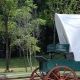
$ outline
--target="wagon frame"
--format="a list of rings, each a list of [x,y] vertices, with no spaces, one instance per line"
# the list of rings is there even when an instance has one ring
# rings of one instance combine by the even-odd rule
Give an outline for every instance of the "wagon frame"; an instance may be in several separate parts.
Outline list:
[[[76,62],[74,59],[73,53],[71,52],[69,52],[69,44],[59,44],[53,45],[55,44],[51,44],[47,46],[47,53],[45,54],[47,54],[51,57],[47,59],[42,55],[37,55],[36,58],[38,60],[39,64],[39,68],[35,69],[32,73],[30,79],[31,80],[78,80],[78,78],[75,72],[76,71],[80,71],[80,67],[79,69],[80,65],[80,62]],[[57,54],[61,55],[61,54],[66,58],[62,59],[54,59],[55,55],[59,55]]]

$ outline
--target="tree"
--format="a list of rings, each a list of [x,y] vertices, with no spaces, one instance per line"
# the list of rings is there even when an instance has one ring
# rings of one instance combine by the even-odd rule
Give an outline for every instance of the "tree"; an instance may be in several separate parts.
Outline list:
[[[78,8],[80,7],[78,5],[79,4],[79,1],[76,0],[44,0],[44,4],[43,5],[42,4],[39,4],[42,5],[41,7],[41,11],[38,12],[40,13],[40,17],[47,20],[47,25],[52,26],[54,21],[54,15],[55,15],[55,13],[62,13],[62,14],[72,14],[72,13],[77,13],[79,10]],[[44,6],[43,8],[42,6]],[[41,0],[42,1],[42,0]],[[40,7],[40,6],[39,7]]]
[[[55,42],[55,39],[54,38],[57,38],[58,39],[56,34],[56,37],[54,36],[56,33],[56,31],[54,29],[55,23],[54,19],[55,15],[54,17],[55,13],[68,14],[76,14],[74,13],[79,14],[80,10],[79,11],[80,7],[79,5],[80,1],[78,0],[34,0],[35,2],[38,6],[38,11],[37,9],[40,18],[47,20],[46,21],[46,23],[45,28],[48,29],[48,28],[52,31],[50,36],[47,37],[47,39],[44,39],[46,37],[44,36],[40,36],[46,41],[43,42],[43,45],[48,44]],[[44,33],[48,33],[47,32],[44,28],[44,31],[41,33],[44,35],[48,35]],[[52,39],[52,41],[51,39],[49,43],[49,40],[48,40],[51,35]],[[56,40],[56,44],[57,42],[59,40]]]
[[[34,35],[33,34],[35,31],[36,25],[43,24],[45,23],[45,21],[41,19],[35,18],[34,20],[32,13],[33,13],[33,9],[36,9],[37,7],[35,4],[34,5],[32,0],[2,0],[4,1],[0,1],[0,9],[1,13],[0,11],[1,16],[0,16],[2,19],[1,21],[4,23],[2,24],[5,28],[4,31],[5,29],[5,33],[6,37],[5,35],[6,47],[6,71],[9,71],[9,60],[10,62],[9,58],[10,54],[9,53],[9,47],[11,47],[15,45],[18,46],[24,51],[25,49],[28,50],[28,51],[30,55],[30,64],[31,62],[31,54],[35,51],[39,51],[39,47],[37,46],[37,42],[38,42]]]
[[[8,26],[10,22],[10,19],[12,19],[12,14],[13,16],[12,12],[15,10],[16,6],[16,1],[14,0],[1,0],[0,3],[0,12],[1,10],[0,14],[1,12],[1,16],[3,24],[3,26],[6,28],[4,30],[5,34],[6,48],[6,71],[9,71],[9,39],[8,41],[9,37],[9,33]]]
[[[22,5],[22,8],[20,5],[20,8],[16,10],[15,17],[16,24],[16,28],[12,31],[12,42],[11,46],[18,45],[23,51],[24,53],[26,50],[28,55],[29,53],[29,58],[27,54],[27,58],[29,65],[31,66],[31,70],[32,68],[31,55],[34,53],[36,53],[36,51],[40,51],[40,49],[37,45],[38,41],[36,35],[35,36],[36,28],[40,25],[44,25],[45,24],[45,20],[43,20],[39,18],[35,17],[34,19],[33,14],[33,10],[36,9],[36,5],[34,5],[32,0],[27,0],[23,3],[26,5]]]

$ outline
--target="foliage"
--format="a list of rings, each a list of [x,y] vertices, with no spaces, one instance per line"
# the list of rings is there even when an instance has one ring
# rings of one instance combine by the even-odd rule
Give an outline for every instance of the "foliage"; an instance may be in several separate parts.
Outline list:
[[[36,53],[36,51],[40,52],[40,47],[38,46],[39,40],[38,42],[38,38],[40,35],[40,28],[41,26],[46,24],[46,26],[53,27],[54,21],[54,17],[55,13],[64,13],[69,14],[78,13],[80,12],[79,8],[80,9],[79,5],[80,1],[76,0],[0,0],[0,30],[1,34],[3,32],[4,34],[0,35],[4,37],[5,37],[4,35],[6,31],[7,31],[8,34],[6,36],[5,41],[7,41],[8,42],[6,39],[6,38],[9,39],[9,44],[8,43],[9,47],[15,48],[13,47],[15,46],[19,46],[23,51],[24,52],[30,55],[34,53]],[[34,1],[38,2],[37,3],[37,5],[33,3],[35,3]]]
[[[1,5],[0,9],[2,13],[1,12],[0,20],[2,24],[0,24],[0,28],[3,30],[5,28],[1,27],[4,26],[4,21],[1,19],[5,17],[3,16],[6,15],[8,16],[8,27],[9,37],[11,37],[11,46],[14,44],[19,46],[20,45],[28,45],[27,48],[30,44],[35,43],[34,46],[35,44],[36,48],[35,51],[37,48],[39,52],[39,49],[36,45],[38,41],[37,40],[33,35],[33,31],[34,33],[36,29],[36,26],[43,25],[45,24],[45,20],[39,19],[41,18],[35,18],[34,20],[32,13],[33,13],[33,9],[36,9],[37,7],[34,3],[33,5],[33,0],[17,0],[19,1],[15,0],[2,0],[4,1],[0,1],[0,7]],[[33,38],[33,42],[32,40],[28,40],[31,39]],[[27,43],[25,42],[29,42],[29,44]],[[29,39],[27,39],[28,37]],[[24,44],[25,43],[27,44]]]
[[[54,17],[55,13],[59,13],[66,14],[64,13],[69,14],[78,13],[79,11],[78,7],[79,9],[79,4],[78,6],[79,2],[80,1],[74,0],[46,0],[43,5],[46,7],[42,7],[44,8],[38,13],[40,13],[40,17],[47,20],[47,24],[48,26],[52,26],[54,23]]]
[[[31,62],[31,54],[36,53],[37,50],[39,53],[40,49],[37,45],[38,45],[38,41],[34,34],[35,32],[36,27],[40,27],[38,26],[41,25],[45,24],[45,21],[41,19],[36,17],[37,18],[32,17],[34,16],[33,13],[33,9],[34,11],[37,7],[34,3],[33,5],[33,0],[23,0],[25,1],[21,0],[2,0],[4,1],[0,1],[0,11],[1,9],[0,15],[1,13],[0,18],[0,20],[2,23],[0,26],[3,30],[2,24],[4,27],[4,31],[6,32],[6,36],[5,40],[6,38],[6,42],[7,48],[6,46],[7,57],[8,55],[9,57],[9,53],[8,49],[9,51],[8,47],[10,47],[14,48],[15,45],[20,47],[23,52],[23,54],[25,50],[29,52],[26,54],[30,54],[30,64]],[[7,66],[9,65],[7,60]],[[10,42],[10,45],[7,43]],[[7,58],[8,61],[8,57]],[[25,54],[24,55],[25,57]]]
[[[36,51],[40,51],[39,47],[37,46],[36,46],[38,42],[34,35],[32,34],[35,32],[37,24],[39,26],[40,25],[44,25],[45,24],[45,20],[39,19],[41,18],[36,18],[34,19],[32,14],[32,10],[36,8],[35,4],[34,6],[32,0],[26,0],[23,6],[17,9],[16,10],[14,16],[15,14],[15,18],[14,18],[16,22],[16,26],[17,26],[14,30],[13,28],[12,35],[12,42],[11,46],[14,46],[14,44],[20,46],[22,46],[25,50],[27,48],[32,50],[32,54],[34,51],[35,50]],[[34,46],[34,50],[33,49]]]

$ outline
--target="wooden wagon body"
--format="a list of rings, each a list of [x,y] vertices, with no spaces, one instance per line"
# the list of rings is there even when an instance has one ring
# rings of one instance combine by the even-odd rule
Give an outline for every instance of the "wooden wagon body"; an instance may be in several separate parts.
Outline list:
[[[31,79],[32,80],[36,80],[36,77],[37,74],[37,77],[41,77],[38,79],[37,80],[77,80],[78,79],[76,75],[75,71],[80,71],[80,61],[76,61],[74,60],[74,56],[72,52],[69,52],[69,44],[59,44],[53,45],[55,44],[51,44],[47,46],[47,53],[45,55],[48,55],[48,58],[44,57],[44,55],[38,55],[36,57],[37,61],[38,59],[39,64],[39,68],[36,69],[32,72]],[[37,70],[39,69],[39,73],[40,72],[38,75]],[[61,57],[62,56],[64,57]]]
[[[74,80],[79,80],[76,75],[75,71],[80,71],[80,48],[79,50],[80,46],[80,39],[79,35],[80,31],[80,17],[79,15],[67,14],[57,14],[56,12],[55,16],[55,20],[56,28],[59,40],[59,43],[57,44],[51,44],[47,46],[47,50],[46,55],[48,55],[48,57],[47,57],[43,55],[37,55],[36,57],[39,63],[39,68],[38,68],[33,71],[31,75],[31,80]],[[40,78],[38,79],[38,78],[36,79],[35,74]],[[37,72],[37,71],[40,72],[41,74],[40,76]],[[55,41],[55,35],[54,37],[54,43]],[[55,26],[54,28],[54,33],[55,31]],[[71,50],[72,52],[69,51]],[[39,71],[37,70],[39,69]]]
[[[39,64],[41,66],[40,70],[44,71],[44,69],[46,73],[47,72],[51,69],[57,65],[61,65],[59,66],[63,65],[61,66],[67,66],[71,68],[76,71],[80,71],[80,61],[75,61],[74,58],[73,52],[69,52],[69,44],[59,44],[53,45],[55,44],[49,44],[47,47],[47,53],[49,54],[50,58],[51,59],[47,59],[44,57],[42,57],[38,56],[40,57],[36,56],[38,57],[37,59],[38,61],[43,63]],[[43,59],[39,59],[39,61],[38,58],[41,58]],[[57,56],[58,54],[58,58]]]

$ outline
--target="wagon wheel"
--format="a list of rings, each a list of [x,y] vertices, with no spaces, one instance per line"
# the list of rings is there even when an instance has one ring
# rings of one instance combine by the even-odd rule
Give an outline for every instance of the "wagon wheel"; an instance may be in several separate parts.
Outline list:
[[[39,73],[39,68],[36,68],[32,73],[30,79],[31,80],[42,80],[42,75],[40,71]]]
[[[45,80],[78,80],[76,74],[71,68],[64,66],[57,66],[50,71],[48,73],[45,78]]]

